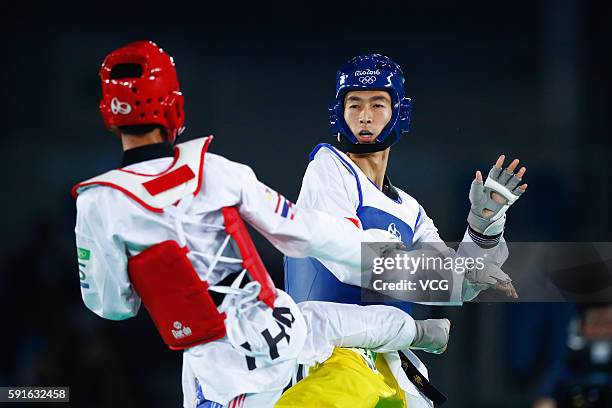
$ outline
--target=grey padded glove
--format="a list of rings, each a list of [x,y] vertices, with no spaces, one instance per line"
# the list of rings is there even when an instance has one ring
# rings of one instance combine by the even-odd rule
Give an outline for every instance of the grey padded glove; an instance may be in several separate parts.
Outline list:
[[[416,330],[416,334],[412,343],[410,349],[427,351],[425,352],[436,354],[441,354],[446,350],[449,339],[450,325],[450,321],[447,319],[428,319],[426,320],[415,320]]]
[[[485,235],[489,236],[500,235],[503,231],[506,218],[506,211],[521,195],[524,191],[519,188],[520,178],[504,169],[493,166],[489,173],[484,185],[481,181],[475,180],[472,182],[469,194],[469,198],[471,203],[471,208],[467,218],[468,222],[473,229],[480,231]],[[506,203],[502,204],[495,201],[492,197],[492,192],[496,192],[506,199]],[[485,209],[492,211],[492,215],[486,218],[482,215]]]
[[[466,272],[462,290],[462,301],[471,301],[482,291],[493,287],[500,290],[504,290],[511,284],[512,280],[503,270],[494,264],[488,263],[484,268],[480,269],[474,268]]]

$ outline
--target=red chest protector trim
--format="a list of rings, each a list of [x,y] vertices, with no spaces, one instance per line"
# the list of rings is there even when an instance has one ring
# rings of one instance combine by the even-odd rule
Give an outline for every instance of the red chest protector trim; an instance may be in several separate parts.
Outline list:
[[[183,349],[225,337],[225,313],[219,313],[208,290],[209,283],[201,280],[187,256],[188,248],[180,246],[176,241],[163,241],[128,259],[128,271],[132,285],[141,298],[164,341],[172,349]],[[121,191],[148,210],[160,213],[167,207],[176,203],[189,194],[197,195],[202,189],[205,154],[212,140],[212,136],[176,145],[175,158],[171,166],[161,174],[147,175],[121,169],[114,170],[76,185],[71,192],[76,197],[83,189],[99,186],[108,186]],[[257,251],[236,207],[221,208],[226,233],[231,236],[237,245],[245,268],[251,279],[262,284],[258,299],[273,309],[276,296],[275,287]]]

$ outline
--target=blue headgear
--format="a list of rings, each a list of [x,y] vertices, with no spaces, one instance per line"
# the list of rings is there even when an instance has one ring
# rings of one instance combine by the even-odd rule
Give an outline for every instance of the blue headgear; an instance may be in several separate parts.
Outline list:
[[[399,65],[389,58],[379,54],[368,54],[354,57],[349,61],[337,72],[336,81],[336,97],[329,109],[330,113],[330,121],[332,132],[349,152],[358,153],[368,153],[383,150],[399,141],[402,134],[409,131],[410,117],[412,106],[411,99],[406,97],[403,89],[404,79],[403,73]],[[383,90],[389,92],[392,102],[392,115],[390,121],[377,138],[376,143],[370,144],[360,144],[344,119],[344,100],[347,93],[356,90]]]

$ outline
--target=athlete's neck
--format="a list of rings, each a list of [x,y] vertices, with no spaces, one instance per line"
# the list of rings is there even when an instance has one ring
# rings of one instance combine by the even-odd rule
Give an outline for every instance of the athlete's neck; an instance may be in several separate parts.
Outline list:
[[[139,135],[130,135],[122,133],[120,134],[123,148],[124,151],[135,148],[147,145],[160,143],[164,142],[164,138],[162,134],[159,129],[154,129],[153,131]]]
[[[382,188],[388,162],[390,148],[385,149],[385,150],[378,152],[362,154],[352,153],[348,153],[348,155],[353,162],[362,170],[367,177],[375,183],[378,188],[382,190]]]

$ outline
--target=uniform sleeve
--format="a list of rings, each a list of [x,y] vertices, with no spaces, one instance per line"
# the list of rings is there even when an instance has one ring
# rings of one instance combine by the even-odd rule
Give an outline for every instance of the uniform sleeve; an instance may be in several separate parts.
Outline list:
[[[301,190],[298,198],[297,203],[300,208],[313,208],[327,213],[345,217],[356,217],[356,210],[359,204],[359,199],[356,186],[356,180],[349,170],[336,160],[331,157],[332,153],[326,150],[321,150],[314,159],[309,164],[303,178]]]
[[[458,248],[457,255],[459,256],[476,258],[477,257],[485,257],[491,263],[500,266],[505,262],[508,256],[508,250],[503,236],[497,237],[493,239],[487,239],[476,232],[472,231],[467,227],[463,238]],[[415,229],[414,242],[432,244],[444,242],[439,235],[438,231],[430,217],[428,217],[423,207],[420,207],[420,217]]]
[[[77,199],[77,220],[75,229],[81,291],[84,303],[88,308],[101,317],[112,320],[122,320],[136,315],[140,306],[140,299],[133,290],[128,277],[126,249],[112,229],[111,225],[119,223],[115,214],[111,214],[111,208],[108,204],[108,198],[99,193],[104,191],[104,187],[84,191]]]
[[[335,158],[332,152],[327,149],[320,149],[313,160],[311,160],[304,175],[301,190],[296,204],[301,208],[313,209],[334,215],[351,219],[359,225],[359,220],[356,214],[359,203],[359,197],[356,180],[351,171]],[[361,275],[357,274],[343,263],[327,259],[317,258],[341,282],[357,286],[362,286]]]
[[[418,220],[415,228],[415,232],[413,238],[413,242],[428,243],[438,243],[443,242],[433,221],[427,214],[425,210],[422,206],[419,206],[419,215],[417,216]]]
[[[455,257],[476,258],[486,259],[486,263],[491,263],[500,267],[504,263],[508,256],[508,250],[503,236],[493,240],[482,240],[472,231],[467,228],[463,238],[456,252],[452,248],[447,248],[432,220],[426,213],[422,206],[420,209],[420,216],[415,229],[414,242],[422,244],[428,244],[439,249],[440,253]],[[417,302],[429,305],[462,305],[463,279],[463,275],[456,275],[453,280],[452,301],[448,302]],[[489,245],[491,241],[495,241],[493,245]]]
[[[479,234],[471,230],[468,226],[458,249],[458,255],[471,258],[482,257],[486,258],[488,262],[500,267],[504,264],[508,257],[509,253],[505,239],[502,235],[494,239],[485,240]],[[493,245],[487,243],[493,241]]]
[[[364,306],[324,302],[309,301],[298,304],[307,323],[308,333],[303,359],[312,360],[314,356],[330,354],[334,347],[350,347],[363,348],[382,353],[396,351],[409,348],[413,341],[416,334],[416,326],[412,317],[398,308],[380,305]]]
[[[251,169],[246,166],[242,166],[240,178],[241,182],[241,194],[239,206],[239,210],[243,218],[285,255],[299,258],[308,256],[336,262],[347,267],[349,272],[357,280],[361,278],[361,242],[371,241],[369,235],[357,227],[351,221],[339,216],[333,216],[317,210],[299,207],[292,203],[280,194],[259,181]]]

